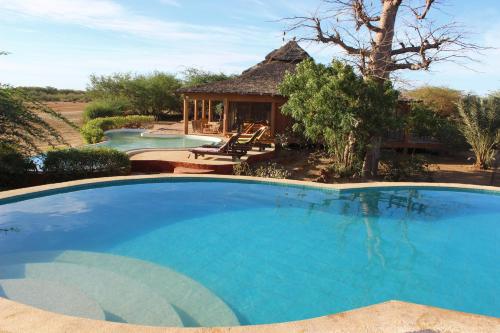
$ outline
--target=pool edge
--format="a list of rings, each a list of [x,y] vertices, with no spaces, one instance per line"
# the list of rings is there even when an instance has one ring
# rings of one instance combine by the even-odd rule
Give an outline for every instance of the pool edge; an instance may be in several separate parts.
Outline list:
[[[0,298],[0,332],[7,332],[124,332],[151,333],[243,333],[266,332],[276,333],[289,332],[372,332],[389,333],[400,332],[405,333],[424,332],[428,333],[447,332],[455,332],[480,333],[497,332],[500,325],[500,318],[490,317],[465,313],[416,304],[397,301],[390,301],[337,314],[306,320],[266,325],[206,328],[175,328],[142,326],[116,323],[71,317],[41,310]]]
[[[266,325],[225,328],[162,328],[121,324],[70,317],[41,310],[0,298],[0,332],[86,332],[90,331],[99,332],[200,332],[210,333],[221,332],[293,332],[413,332],[496,332],[500,324],[499,318],[485,316],[448,310],[398,301],[391,301],[332,315],[301,321]],[[340,184],[325,184],[292,180],[280,180],[263,178],[215,175],[184,175],[158,174],[87,179],[0,192],[0,200],[10,199],[65,189],[76,191],[79,187],[93,185],[111,185],[117,183],[126,183],[130,181],[165,180],[226,180],[273,184],[337,190],[351,190],[355,189],[412,187],[453,189],[460,190],[476,190],[500,193],[500,187],[450,183],[426,183],[404,182],[399,183],[383,182]]]
[[[262,183],[324,189],[337,190],[349,190],[379,188],[403,188],[407,187],[416,188],[436,188],[493,192],[500,194],[500,187],[492,186],[451,183],[413,182],[378,182],[335,184],[328,184],[286,179],[276,179],[242,176],[220,175],[210,174],[212,175],[196,175],[157,174],[153,175],[140,175],[109,177],[95,178],[56,183],[5,191],[0,192],[0,200],[11,199],[22,196],[32,194],[47,192],[64,189],[78,189],[79,187],[91,185],[111,185],[117,183],[127,183],[128,180],[132,183],[139,181],[150,181],[173,180],[177,179],[182,180],[216,180],[241,181],[251,183]]]

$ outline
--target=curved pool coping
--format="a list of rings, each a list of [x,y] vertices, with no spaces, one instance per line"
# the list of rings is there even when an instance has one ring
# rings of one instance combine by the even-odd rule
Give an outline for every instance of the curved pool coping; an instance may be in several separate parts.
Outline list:
[[[212,136],[193,135],[179,134],[151,134],[143,137],[152,139],[157,138],[180,137],[186,137],[186,136],[197,139],[218,144],[224,140],[218,137]],[[129,150],[124,150],[123,152],[130,156],[145,152],[156,151],[182,151],[194,148],[196,147],[163,148],[152,148],[144,147],[142,148],[137,148]],[[90,146],[97,147],[105,143],[111,141],[106,136],[107,133],[117,133],[121,132],[138,133],[143,133],[149,129],[143,128],[134,129],[128,128],[123,128],[121,129],[114,129],[106,131],[104,133],[106,139],[100,142],[93,144],[88,144],[83,147]]]
[[[491,317],[442,309],[434,307],[398,301],[390,301],[366,307],[312,319],[276,324],[219,328],[168,328],[141,326],[71,317],[34,308],[23,304],[0,298],[0,332],[27,332],[28,331],[45,332],[147,332],[177,333],[192,332],[206,333],[225,332],[383,332],[426,332],[431,333],[444,332],[497,332],[500,325],[500,318]],[[107,185],[175,180],[183,180],[234,181],[337,190],[350,190],[376,188],[431,188],[488,192],[500,195],[500,187],[450,183],[421,183],[407,182],[395,183],[383,182],[336,184],[324,184],[292,180],[281,180],[251,177],[211,175],[170,175],[151,175],[129,176],[88,179],[0,192],[0,200],[21,200],[35,195],[57,193],[63,190],[71,191],[91,187],[95,185],[103,186]]]

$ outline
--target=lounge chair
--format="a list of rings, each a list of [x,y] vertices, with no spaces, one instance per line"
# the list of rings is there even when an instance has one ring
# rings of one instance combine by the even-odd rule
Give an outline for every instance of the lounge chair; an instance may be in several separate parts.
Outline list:
[[[237,142],[238,147],[239,146],[247,146],[249,151],[252,147],[258,147],[259,151],[263,151],[265,148],[270,146],[269,144],[261,142],[261,140],[265,133],[269,130],[269,126],[263,126],[260,128],[250,137],[244,138],[246,137],[240,137]]]
[[[242,156],[246,155],[249,150],[247,146],[240,146],[236,143],[240,135],[235,133],[226,143],[219,147],[212,147],[214,148],[204,147],[190,149],[189,152],[193,153],[196,160],[200,156],[210,155],[223,156],[231,156],[233,161],[241,159]]]

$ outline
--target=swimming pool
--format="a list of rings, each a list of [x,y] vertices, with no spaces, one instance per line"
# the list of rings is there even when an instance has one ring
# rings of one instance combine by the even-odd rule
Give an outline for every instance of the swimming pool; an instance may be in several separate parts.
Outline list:
[[[222,141],[220,138],[206,136],[186,135],[162,135],[148,134],[146,130],[138,129],[122,129],[118,130],[112,130],[105,132],[106,138],[107,140],[93,146],[114,148],[123,151],[127,151],[145,149],[178,149],[193,148],[205,145],[214,145]]]
[[[0,291],[24,303],[84,317],[140,324],[170,326],[227,326],[282,322],[322,316],[394,299],[493,316],[500,316],[499,284],[500,196],[494,192],[418,187],[379,188],[337,191],[309,187],[222,180],[187,179],[124,182],[59,191],[0,202],[0,228],[13,230],[0,234]],[[62,288],[75,301],[71,309],[55,302],[45,304],[32,293],[27,296],[26,290],[44,290],[46,301],[57,288]]]

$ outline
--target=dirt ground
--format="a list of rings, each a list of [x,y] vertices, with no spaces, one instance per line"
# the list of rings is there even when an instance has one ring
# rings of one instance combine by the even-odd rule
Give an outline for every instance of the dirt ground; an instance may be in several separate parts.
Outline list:
[[[432,172],[432,181],[436,182],[453,183],[459,183],[500,186],[500,176],[497,172],[490,170],[486,171],[473,168],[472,163],[468,158],[472,155],[463,154],[456,156],[443,156],[427,155],[426,157],[431,164],[430,169]],[[288,170],[292,170],[292,179],[314,181],[319,177],[322,169],[326,167],[330,161],[320,154],[310,151],[292,151],[290,152],[285,152],[276,158],[276,162],[286,166]],[[80,127],[83,123],[83,113],[86,103],[61,102],[47,103],[52,108]],[[69,145],[73,146],[79,146],[84,144],[79,131],[59,121],[47,119],[54,127],[58,128]],[[170,122],[166,122],[155,126],[164,127],[176,133],[181,131],[183,124]],[[343,182],[348,182],[351,180],[343,180]],[[49,148],[45,144],[43,148]]]
[[[83,123],[83,111],[87,103],[79,102],[52,102],[46,104],[50,107],[61,114],[76,125],[76,126],[81,127]],[[84,142],[78,130],[59,120],[56,120],[51,117],[45,116],[43,118],[50,124],[60,132],[67,143],[68,144],[73,147],[84,145]],[[46,143],[40,143],[42,149],[45,150],[51,147]]]
[[[500,186],[500,175],[498,170],[479,170],[474,168],[470,159],[471,154],[462,154],[455,156],[441,156],[426,154],[425,157],[429,164],[429,170],[431,173],[431,177],[430,181],[434,182],[451,183],[458,183],[495,186]],[[321,171],[327,167],[331,161],[321,154],[311,151],[285,151],[276,158],[276,162],[283,165],[292,172],[292,179],[311,181],[316,181],[321,175]],[[349,182],[358,182],[363,180],[339,179],[341,180],[330,180],[330,182],[346,183]]]

